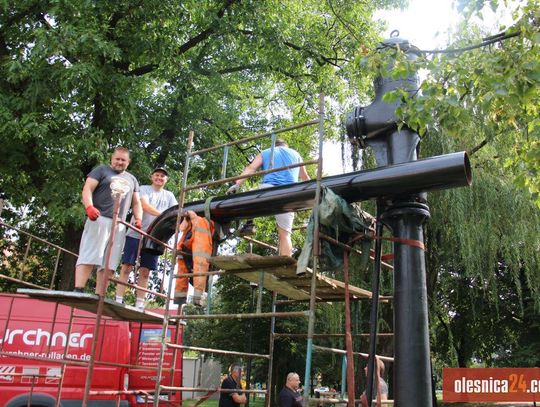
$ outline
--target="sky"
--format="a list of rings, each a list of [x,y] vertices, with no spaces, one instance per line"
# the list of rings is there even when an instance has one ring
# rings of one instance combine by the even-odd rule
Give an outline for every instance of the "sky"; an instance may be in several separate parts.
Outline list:
[[[389,38],[393,30],[398,30],[400,38],[406,39],[413,45],[421,49],[427,49],[442,48],[447,43],[449,30],[458,23],[459,16],[452,4],[452,0],[410,0],[407,8],[403,10],[384,10],[376,13],[375,17],[380,20],[386,21],[387,27],[383,34],[383,38]],[[344,169],[341,160],[341,146],[337,143],[331,142],[325,142],[323,149],[323,174],[328,175],[333,175],[351,171],[350,163],[346,163]]]
[[[434,49],[444,49],[449,42],[452,31],[456,29],[460,17],[453,0],[410,0],[407,8],[403,10],[384,10],[376,13],[375,17],[380,20],[386,21],[388,27],[383,33],[383,38],[389,38],[392,30],[398,30],[400,38],[406,39],[413,45],[423,50]],[[344,170],[341,160],[341,145],[334,143],[326,142],[323,148],[323,174],[332,175],[352,171],[349,165]],[[500,23],[511,24],[510,12],[506,11],[496,15],[487,7],[483,12],[483,21],[475,20],[475,23],[481,23],[489,33],[497,34]]]
[[[407,39],[412,44],[421,49],[430,49],[442,47],[448,42],[448,31],[458,23],[459,16],[456,10],[452,5],[452,0],[411,0],[408,7],[404,10],[382,11],[377,13],[376,17],[387,22],[388,29],[384,33],[384,37],[388,38],[393,30],[398,30],[401,38]]]

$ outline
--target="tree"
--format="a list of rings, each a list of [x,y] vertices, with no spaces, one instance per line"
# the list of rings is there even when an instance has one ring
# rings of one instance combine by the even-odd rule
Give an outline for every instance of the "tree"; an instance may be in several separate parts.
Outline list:
[[[5,73],[0,80],[0,148],[4,159],[0,165],[2,188],[12,206],[28,205],[28,216],[46,210],[46,224],[60,233],[51,238],[76,252],[83,215],[79,194],[85,176],[94,165],[108,161],[109,148],[122,144],[133,150],[131,170],[142,179],[153,165],[167,164],[176,172],[182,170],[188,129],[195,129],[197,149],[257,131],[312,117],[317,105],[316,93],[326,91],[341,99],[351,93],[346,81],[360,75],[351,59],[359,45],[369,47],[376,42],[378,29],[370,21],[375,8],[400,3],[392,0],[361,4],[339,1],[321,2],[241,2],[234,0],[175,2],[171,1],[117,2],[24,0],[3,3],[0,21],[0,65]],[[193,167],[190,182],[217,178],[220,166],[215,159]],[[231,156],[231,171],[239,170],[260,146],[239,147]],[[303,130],[292,143],[306,157],[310,156],[313,134]],[[64,257],[61,287],[70,288],[73,262]]]
[[[478,1],[463,1],[459,3],[465,19],[458,28],[459,36],[444,51],[419,51],[420,57],[415,61],[408,61],[401,50],[390,48],[367,55],[362,62],[375,75],[387,75],[388,56],[397,61],[389,75],[392,79],[403,78],[422,69],[424,76],[419,91],[412,96],[400,90],[387,94],[383,100],[390,102],[400,99],[401,104],[397,111],[400,121],[399,126],[407,126],[422,135],[421,152],[424,157],[466,149],[472,162],[474,183],[471,189],[458,189],[430,195],[431,220],[426,225],[428,287],[435,365],[439,367],[452,365],[465,366],[475,363],[494,365],[517,363],[536,364],[536,358],[523,359],[526,349],[537,349],[540,343],[516,325],[515,321],[527,320],[535,330],[540,319],[540,280],[539,265],[538,160],[539,131],[538,122],[540,60],[538,52],[538,1],[530,0],[514,11],[515,23],[510,27],[501,27],[501,33],[490,37],[473,20],[488,2]],[[499,2],[489,2],[494,8]],[[389,325],[391,318],[384,318]]]
[[[538,341],[526,333],[516,321],[528,320],[536,328],[540,319],[538,295],[540,291],[538,208],[538,157],[539,133],[538,121],[540,60],[538,55],[538,2],[530,1],[514,12],[517,22],[499,35],[489,37],[467,18],[463,21],[457,40],[448,46],[451,51],[434,54],[428,52],[415,63],[400,59],[391,75],[397,78],[419,68],[428,68],[427,78],[422,82],[419,93],[410,98],[400,91],[386,97],[388,101],[401,98],[403,103],[398,110],[404,125],[417,130],[422,136],[422,152],[426,157],[466,148],[473,164],[474,185],[469,189],[458,189],[430,195],[431,219],[426,228],[428,280],[435,359],[438,366],[467,366],[479,362],[493,367],[501,364],[524,363],[532,366],[537,362],[534,357],[523,359],[524,351],[538,348]],[[481,9],[485,2],[461,2],[469,18]]]
[[[466,15],[458,30],[460,34],[445,52],[434,54],[428,51],[416,64],[402,60],[392,74],[398,76],[408,73],[410,69],[428,68],[428,77],[422,82],[419,93],[412,98],[397,93],[387,98],[402,96],[406,100],[399,112],[408,126],[418,130],[421,135],[433,130],[438,131],[457,142],[475,156],[475,166],[506,169],[512,174],[516,185],[525,189],[540,207],[538,168],[540,148],[540,122],[538,118],[540,70],[538,18],[539,3],[535,0],[529,0],[512,12],[517,21],[510,27],[501,27],[501,33],[490,37],[471,21],[473,15],[481,14],[485,2],[461,2]]]

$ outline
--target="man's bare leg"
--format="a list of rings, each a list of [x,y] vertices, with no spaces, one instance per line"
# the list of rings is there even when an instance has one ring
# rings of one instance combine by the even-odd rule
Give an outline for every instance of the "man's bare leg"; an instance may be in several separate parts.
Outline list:
[[[148,268],[144,267],[140,267],[138,271],[138,278],[137,285],[141,287],[146,288],[148,287],[148,283],[150,271]],[[140,302],[144,302],[144,300],[146,292],[142,290],[137,290],[136,297],[137,295],[137,301]]]
[[[94,265],[82,264],[80,264],[76,266],[75,273],[75,288],[77,288],[81,289],[85,287],[88,280],[94,267]]]
[[[279,255],[284,256],[292,256],[292,245],[291,234],[286,230],[278,226],[279,248]]]
[[[121,267],[120,274],[118,279],[123,282],[126,283],[133,268],[133,266],[129,264],[125,263],[123,263]],[[117,299],[119,298],[123,298],[124,295],[126,290],[126,286],[121,284],[117,284],[116,291],[116,295]]]
[[[95,292],[96,294],[105,296],[106,295],[109,284],[110,284],[109,279],[113,274],[113,270],[106,270],[101,268],[97,270],[96,277],[96,288]]]

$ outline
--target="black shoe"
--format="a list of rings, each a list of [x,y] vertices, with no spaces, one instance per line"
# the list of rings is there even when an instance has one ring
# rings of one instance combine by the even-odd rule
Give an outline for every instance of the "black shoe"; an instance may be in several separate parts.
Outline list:
[[[256,229],[255,225],[252,221],[248,221],[242,225],[239,229],[238,232],[238,236],[252,236],[256,233]]]
[[[75,287],[73,290],[73,292],[82,293],[84,293],[84,288],[79,287]]]

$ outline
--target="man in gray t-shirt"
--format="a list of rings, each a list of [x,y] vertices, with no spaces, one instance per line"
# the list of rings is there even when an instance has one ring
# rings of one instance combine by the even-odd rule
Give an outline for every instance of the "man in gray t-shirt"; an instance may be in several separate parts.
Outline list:
[[[142,227],[140,228],[145,232],[157,216],[158,216],[165,210],[177,204],[176,200],[173,193],[163,188],[168,180],[168,173],[162,166],[154,169],[151,175],[152,185],[145,185],[141,186],[140,191],[141,202],[143,210]],[[130,228],[126,236],[121,270],[119,280],[127,282],[130,273],[136,263],[141,235]],[[143,252],[140,255],[140,266],[138,270],[139,275],[137,285],[147,289],[150,270],[156,270],[159,256]],[[118,283],[116,291],[116,302],[122,302],[126,286]],[[136,307],[142,309],[144,306],[145,291],[137,290],[137,298]]]
[[[140,227],[142,219],[142,209],[139,197],[139,184],[135,177],[126,171],[130,161],[129,151],[122,147],[117,147],[113,152],[110,165],[101,165],[93,169],[88,175],[82,191],[82,200],[88,218],[84,226],[75,273],[75,291],[82,292],[94,267],[98,268],[96,283],[96,292],[104,285],[106,291],[107,283],[102,279],[109,278],[111,274],[110,270],[114,270],[118,265],[123,247],[125,234],[125,226],[121,224],[116,224],[114,241],[110,243],[114,202],[111,189],[111,182],[121,182],[127,191],[120,203],[119,214],[119,219],[125,220],[128,210],[132,207],[136,226]],[[105,268],[108,245],[112,246],[108,275],[99,271]]]

